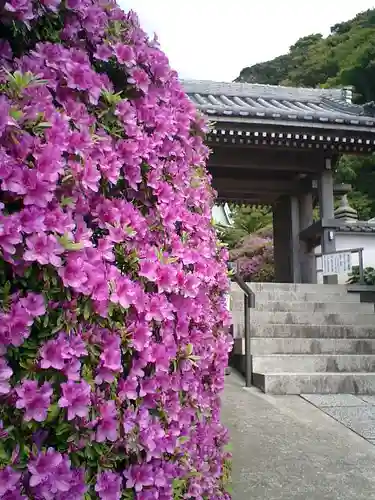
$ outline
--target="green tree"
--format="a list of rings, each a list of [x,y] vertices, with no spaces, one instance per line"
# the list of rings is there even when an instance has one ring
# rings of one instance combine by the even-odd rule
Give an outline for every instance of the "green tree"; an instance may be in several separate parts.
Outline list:
[[[261,234],[266,230],[272,228],[272,208],[267,206],[264,207],[252,205],[246,205],[236,206],[234,205],[230,207],[231,209],[232,225],[228,227],[220,225],[217,226],[221,240],[228,245],[229,249],[233,249],[247,236],[256,233]]]

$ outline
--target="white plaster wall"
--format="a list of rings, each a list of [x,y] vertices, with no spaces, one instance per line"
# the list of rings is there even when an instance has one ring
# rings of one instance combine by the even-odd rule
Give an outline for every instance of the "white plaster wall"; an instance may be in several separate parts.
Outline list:
[[[367,233],[336,233],[336,250],[346,250],[360,248],[364,249],[363,253],[364,267],[368,267],[370,266],[375,268],[375,233],[365,234]],[[339,276],[339,284],[345,284],[348,278],[348,274]],[[353,266],[358,265],[358,253],[352,254],[352,262]],[[323,280],[322,272],[317,272],[317,282],[322,284]],[[321,269],[322,265],[321,258],[317,258],[317,269]],[[315,249],[315,253],[321,253],[321,248],[320,246]]]

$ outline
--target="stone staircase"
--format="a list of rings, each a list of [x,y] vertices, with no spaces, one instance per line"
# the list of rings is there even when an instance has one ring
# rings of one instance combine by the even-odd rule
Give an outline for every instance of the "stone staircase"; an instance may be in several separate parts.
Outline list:
[[[375,394],[375,313],[373,304],[360,302],[359,294],[350,294],[344,285],[303,285],[264,283],[252,283],[251,287],[256,295],[256,308],[251,310],[251,350],[253,357],[254,384],[265,392],[275,394],[330,393]]]

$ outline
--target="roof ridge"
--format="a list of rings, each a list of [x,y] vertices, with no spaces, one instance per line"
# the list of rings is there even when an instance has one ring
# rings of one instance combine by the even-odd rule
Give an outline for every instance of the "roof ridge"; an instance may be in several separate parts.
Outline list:
[[[345,103],[342,88],[321,88],[299,87],[284,86],[244,82],[220,82],[209,80],[196,80],[182,79],[181,82],[185,90],[188,94],[221,95],[244,97],[251,97],[256,95],[259,97],[270,97],[290,99],[299,99],[303,98],[310,99],[326,97],[335,99]]]
[[[358,115],[362,115],[364,114],[364,110],[363,105],[361,105],[350,102],[340,99],[336,99],[332,97],[328,97],[322,96],[322,102],[326,102],[328,104],[334,105],[335,110],[339,111],[341,110],[347,113]]]

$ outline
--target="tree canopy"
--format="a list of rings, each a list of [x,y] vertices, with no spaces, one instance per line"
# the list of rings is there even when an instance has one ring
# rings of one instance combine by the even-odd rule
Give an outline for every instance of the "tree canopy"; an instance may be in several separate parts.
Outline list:
[[[237,80],[242,81],[277,85],[315,87],[355,86],[355,101],[361,103],[368,102],[375,99],[375,8],[357,15],[354,19],[334,25],[331,29],[330,35],[324,38],[322,34],[313,34],[300,38],[295,44],[291,46],[289,52],[272,60],[244,68],[241,72]]]

